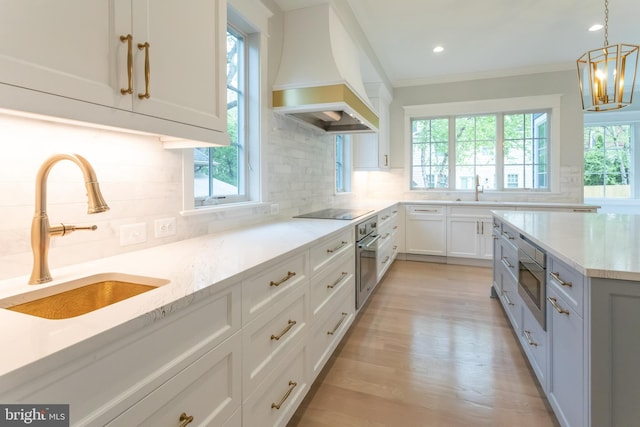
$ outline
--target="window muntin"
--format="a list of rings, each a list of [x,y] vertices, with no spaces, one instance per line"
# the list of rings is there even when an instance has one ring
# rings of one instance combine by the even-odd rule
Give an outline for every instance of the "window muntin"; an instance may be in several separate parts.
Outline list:
[[[584,126],[584,198],[632,198],[633,168],[632,170],[633,128],[632,124],[606,124],[608,125]]]
[[[477,175],[480,183],[486,190],[524,189],[531,190],[549,190],[549,163],[550,153],[548,117],[550,112],[543,110],[531,112],[449,116],[442,118],[411,118],[411,144],[410,161],[411,169],[410,184],[412,190],[433,189],[474,190]],[[454,161],[448,162],[450,156]]]
[[[227,130],[231,141],[228,147],[194,148],[194,190],[195,206],[203,206],[246,201],[248,192],[247,168],[248,156],[246,145],[245,125],[247,108],[246,101],[246,91],[247,69],[246,65],[247,49],[244,35],[231,27],[227,29]]]

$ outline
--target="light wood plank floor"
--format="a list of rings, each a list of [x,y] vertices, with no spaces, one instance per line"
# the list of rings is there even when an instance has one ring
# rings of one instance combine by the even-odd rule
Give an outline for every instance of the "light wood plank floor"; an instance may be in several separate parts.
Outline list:
[[[559,426],[524,357],[498,300],[489,298],[492,269],[485,268],[402,261],[396,261],[352,326],[290,422],[289,427],[380,427],[483,426],[536,427]]]

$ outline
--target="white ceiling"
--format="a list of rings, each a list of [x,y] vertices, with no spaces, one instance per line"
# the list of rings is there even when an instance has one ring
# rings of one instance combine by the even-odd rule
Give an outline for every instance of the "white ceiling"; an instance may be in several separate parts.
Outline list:
[[[403,86],[484,77],[489,77],[575,68],[575,60],[586,51],[604,46],[604,30],[590,34],[586,29],[594,23],[604,23],[604,0],[370,0],[346,0],[352,10],[393,86]],[[610,0],[609,5],[609,43],[640,44],[640,0]],[[274,0],[284,11],[326,2],[328,0]],[[445,47],[444,53],[436,54],[431,51],[437,44]]]

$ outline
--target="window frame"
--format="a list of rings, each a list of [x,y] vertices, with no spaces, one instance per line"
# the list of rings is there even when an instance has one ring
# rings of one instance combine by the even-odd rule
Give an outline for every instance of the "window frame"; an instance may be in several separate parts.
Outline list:
[[[454,116],[493,114],[497,113],[504,114],[523,112],[530,112],[546,110],[549,114],[548,123],[548,139],[549,143],[548,152],[548,184],[546,189],[535,190],[502,188],[498,190],[489,190],[496,193],[512,193],[520,192],[529,194],[533,191],[540,192],[560,192],[560,144],[561,124],[560,115],[561,95],[541,95],[536,96],[473,101],[404,106],[405,158],[405,182],[410,192],[466,192],[470,190],[459,190],[450,185],[456,177],[450,172],[449,183],[449,188],[433,189],[412,188],[411,183],[412,170],[411,157],[412,142],[411,123],[412,119],[427,118],[438,118]],[[496,180],[504,187],[503,168],[503,159],[497,156]],[[503,151],[501,138],[496,146],[501,156]],[[499,135],[503,134],[503,129],[498,128]],[[450,171],[453,165],[449,162]],[[450,149],[454,145],[450,143]],[[449,153],[452,159],[453,153]]]
[[[348,134],[336,134],[334,137],[334,147],[335,171],[335,181],[334,186],[335,194],[346,194],[351,192],[352,157],[352,137]],[[342,140],[341,154],[339,152],[339,140]],[[340,174],[339,170],[340,160],[341,159],[342,170]],[[339,188],[340,180],[342,184]]]

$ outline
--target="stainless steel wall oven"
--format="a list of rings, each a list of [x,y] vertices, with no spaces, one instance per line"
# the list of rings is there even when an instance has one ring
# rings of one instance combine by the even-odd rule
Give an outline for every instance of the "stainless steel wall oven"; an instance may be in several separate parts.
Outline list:
[[[378,218],[375,216],[356,225],[355,233],[356,247],[356,309],[359,309],[365,302],[377,284],[377,243],[380,237],[377,233],[377,224]]]
[[[525,237],[520,235],[518,251],[519,271],[518,288],[518,292],[526,306],[545,331],[546,329],[546,252],[537,245]]]

